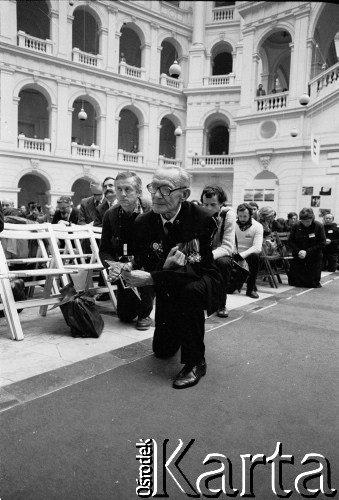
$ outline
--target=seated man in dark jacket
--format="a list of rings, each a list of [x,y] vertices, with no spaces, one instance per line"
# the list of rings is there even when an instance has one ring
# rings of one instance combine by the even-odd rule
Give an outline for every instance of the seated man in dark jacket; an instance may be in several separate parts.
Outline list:
[[[118,174],[115,180],[115,192],[119,203],[105,212],[103,219],[102,234],[99,252],[100,258],[104,265],[109,266],[120,274],[124,264],[133,258],[135,252],[134,245],[134,221],[140,214],[150,211],[151,207],[150,203],[141,199],[142,191],[141,180],[135,172],[125,171]],[[137,316],[136,329],[141,330],[147,330],[153,324],[150,315],[153,308],[154,291],[152,287],[144,287],[138,291],[140,297],[130,288],[124,288],[122,280],[118,279],[117,284],[118,289],[117,296],[117,315],[121,321],[131,322]]]
[[[195,385],[206,372],[204,336],[205,324],[204,308],[210,315],[218,309],[220,295],[223,291],[224,284],[222,276],[213,259],[212,244],[217,225],[214,216],[205,209],[187,201],[190,194],[190,178],[186,171],[178,167],[157,170],[153,176],[153,180],[147,187],[152,196],[152,211],[139,217],[135,224],[136,252],[136,262],[139,269],[122,271],[128,285],[142,287],[148,285],[154,285],[156,294],[155,329],[153,341],[153,351],[160,358],[172,357],[181,346],[181,362],[186,366],[177,374],[172,387],[179,389]]]

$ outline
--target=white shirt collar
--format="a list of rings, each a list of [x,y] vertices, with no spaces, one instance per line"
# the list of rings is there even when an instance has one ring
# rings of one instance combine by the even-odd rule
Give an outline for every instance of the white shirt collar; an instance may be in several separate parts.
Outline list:
[[[177,216],[180,211],[181,207],[181,205],[180,205],[178,210],[174,216],[170,219],[168,220],[164,218],[160,213],[160,216],[164,227],[165,223],[169,222],[173,223],[175,220]]]

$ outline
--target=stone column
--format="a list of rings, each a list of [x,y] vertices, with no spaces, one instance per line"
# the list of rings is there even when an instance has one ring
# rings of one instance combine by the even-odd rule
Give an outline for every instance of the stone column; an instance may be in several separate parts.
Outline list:
[[[68,97],[69,87],[69,83],[64,81],[59,80],[58,82],[57,97],[57,105],[58,111],[56,123],[57,123],[56,129],[55,154],[62,156],[70,156],[71,142],[72,118],[72,108],[69,108]]]
[[[296,34],[294,46],[291,46],[291,64],[290,77],[289,100],[289,104],[291,105],[299,103],[299,99],[300,95],[307,91],[307,84],[310,76],[307,72],[308,68],[308,60],[307,39],[310,11],[310,7],[308,4],[307,8],[303,7],[303,11],[296,15],[295,28],[295,32]]]
[[[18,123],[18,106],[20,98],[13,98],[12,95],[14,70],[2,67],[0,71],[0,93],[1,97],[0,102],[0,114],[1,118],[0,123],[0,138],[1,142],[5,148],[13,149],[17,147]]]
[[[16,8],[17,8],[15,0],[8,0],[6,1],[0,1],[0,40],[6,43],[17,45],[17,33]]]
[[[119,116],[116,120],[116,111],[118,90],[112,92],[106,92],[106,111],[105,130],[102,129],[101,136],[105,135],[105,141],[106,147],[101,150],[105,152],[104,162],[114,163],[117,161],[118,135]]]
[[[118,72],[119,56],[119,38],[116,37],[116,27],[118,8],[112,5],[107,5],[108,15],[108,35],[105,41],[107,45],[106,51],[107,53],[107,70],[110,71]]]
[[[150,62],[149,77],[149,81],[153,83],[159,83],[160,72],[160,68],[161,52],[162,47],[158,47],[158,34],[160,26],[156,23],[151,22],[151,41],[150,45],[151,51],[150,59],[151,63]]]
[[[193,10],[193,30],[192,45],[204,45],[205,23],[205,2],[198,1],[194,1]]]

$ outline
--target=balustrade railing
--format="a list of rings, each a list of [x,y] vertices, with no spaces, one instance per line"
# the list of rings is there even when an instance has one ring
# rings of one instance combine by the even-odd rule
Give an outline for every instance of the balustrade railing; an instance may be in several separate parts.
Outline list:
[[[99,160],[100,158],[100,147],[94,144],[90,145],[92,146],[80,145],[76,142],[72,142],[71,145],[71,153],[73,157],[89,158],[95,160]]]
[[[183,88],[183,82],[181,79],[177,79],[169,76],[164,73],[163,72],[160,76],[160,85],[161,85],[180,90],[184,89]]]
[[[119,149],[118,152],[118,162],[120,163],[131,164],[141,166],[143,165],[143,153],[139,152],[135,153],[128,152],[121,149]]]
[[[203,85],[206,86],[226,86],[235,85],[235,75],[231,73],[227,75],[217,75],[206,77],[203,78]]]
[[[195,168],[206,167],[213,168],[218,167],[233,166],[234,160],[232,156],[228,155],[196,155],[192,157],[192,167]]]
[[[230,7],[224,7],[214,8],[213,11],[213,21],[218,22],[223,22],[233,20],[234,16],[234,6]]]
[[[44,40],[27,34],[23,31],[18,31],[17,36],[17,42],[19,47],[22,47],[47,54],[52,54],[53,50],[53,42],[48,39]]]
[[[310,82],[310,89],[311,97],[315,96],[321,91],[327,87],[333,86],[339,79],[339,62],[338,62],[314,78]]]
[[[23,134],[18,134],[18,149],[20,150],[40,153],[49,154],[51,153],[51,140],[48,138],[42,139],[32,138],[28,138]]]
[[[182,166],[182,160],[178,159],[164,157],[163,155],[159,155],[158,160],[158,164],[159,168],[163,167],[174,166],[172,165],[180,167]]]
[[[286,107],[287,103],[287,99],[288,93],[286,92],[282,92],[280,93],[272,94],[264,96],[257,97],[255,98],[257,111],[275,111]]]
[[[74,62],[80,63],[89,66],[96,67],[101,69],[103,65],[102,55],[97,55],[84,52],[77,48],[73,48],[72,52],[73,56],[72,57]]]
[[[119,65],[119,74],[129,76],[140,79],[145,79],[145,68],[140,68],[126,64],[126,62],[122,61],[121,61]]]

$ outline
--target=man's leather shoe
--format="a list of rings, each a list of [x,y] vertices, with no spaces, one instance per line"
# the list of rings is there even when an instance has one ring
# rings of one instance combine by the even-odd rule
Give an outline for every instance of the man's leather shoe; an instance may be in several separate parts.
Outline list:
[[[258,299],[259,297],[259,295],[256,291],[252,290],[253,291],[248,291],[247,290],[246,295],[254,299]]]
[[[220,308],[217,312],[217,316],[221,318],[227,318],[229,314],[227,309],[225,306],[224,308]]]
[[[106,301],[110,300],[110,296],[109,293],[103,293],[96,296],[96,301]]]
[[[145,330],[149,329],[152,325],[152,319],[149,317],[143,318],[139,318],[139,316],[136,325],[136,329],[139,330]]]
[[[200,378],[206,374],[206,370],[207,366],[205,360],[203,360],[198,364],[194,366],[186,365],[184,367],[178,374],[175,379],[173,383],[173,388],[180,389],[188,388],[195,385],[199,382]]]

